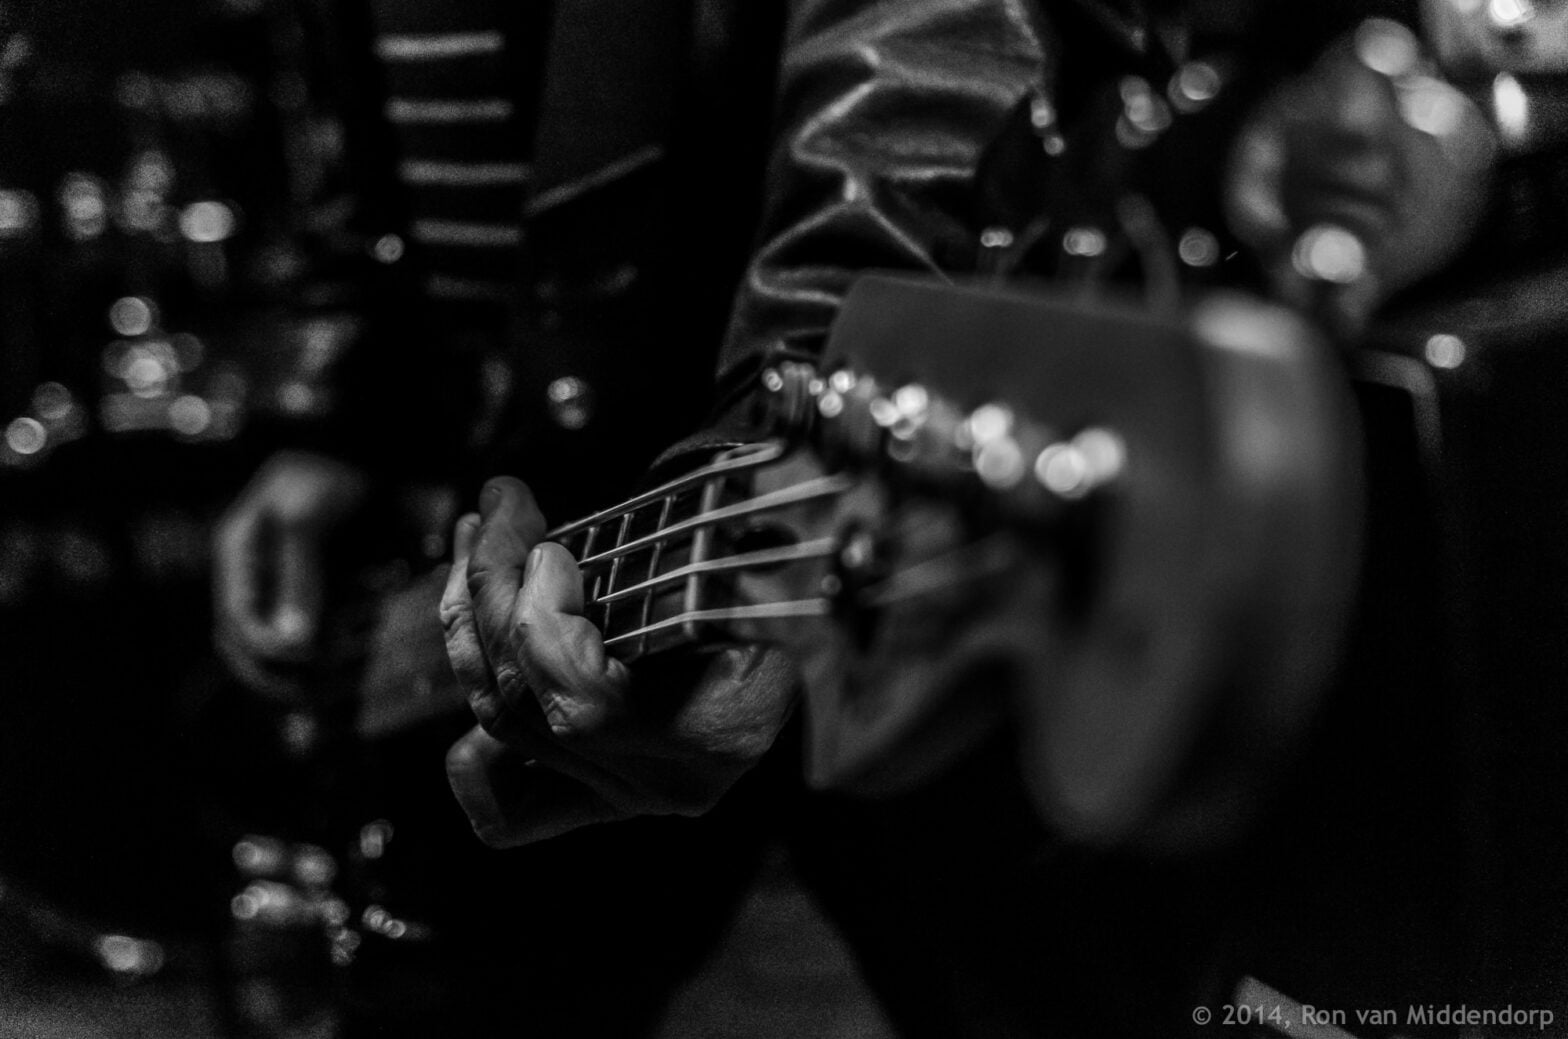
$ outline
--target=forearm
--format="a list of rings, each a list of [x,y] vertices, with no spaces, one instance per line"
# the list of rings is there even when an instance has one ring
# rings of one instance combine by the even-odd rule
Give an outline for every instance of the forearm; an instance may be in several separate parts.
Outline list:
[[[984,152],[1011,110],[1029,90],[1043,88],[1050,70],[1046,34],[1034,4],[1020,0],[802,0],[793,6],[782,70],[779,127],[769,173],[769,205],[760,242],[738,294],[720,363],[721,410],[732,419],[743,412],[744,401],[767,357],[783,349],[817,350],[851,281],[862,271],[887,268],[941,272],[965,269],[972,261],[976,235],[972,187]]]

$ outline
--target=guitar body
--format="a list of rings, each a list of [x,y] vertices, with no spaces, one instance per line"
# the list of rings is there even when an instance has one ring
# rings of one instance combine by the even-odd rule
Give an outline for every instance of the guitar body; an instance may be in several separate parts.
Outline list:
[[[1179,320],[1159,320],[1134,311],[1071,303],[1048,295],[874,277],[858,283],[833,331],[827,357],[895,380],[916,377],[964,410],[999,401],[1066,437],[1088,428],[1111,431],[1125,447],[1125,464],[1110,483],[1033,525],[1024,516],[988,524],[986,502],[940,502],[905,489],[878,502],[839,501],[839,523],[889,531],[884,552],[922,561],[947,556],[954,571],[947,592],[896,605],[853,654],[833,642],[807,655],[811,777],[817,784],[877,791],[924,778],[946,757],[976,743],[977,725],[954,718],[1013,718],[1026,783],[1045,817],[1073,837],[1099,843],[1158,836],[1224,835],[1307,730],[1338,648],[1357,573],[1360,447],[1346,380],[1327,346],[1287,312],[1240,297],[1210,297]],[[895,496],[904,514],[890,522]]]

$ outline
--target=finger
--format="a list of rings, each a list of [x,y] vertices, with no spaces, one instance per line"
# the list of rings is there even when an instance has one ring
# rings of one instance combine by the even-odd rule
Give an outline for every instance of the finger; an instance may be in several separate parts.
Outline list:
[[[449,663],[477,720],[486,731],[503,740],[511,738],[516,732],[534,721],[530,718],[519,718],[510,710],[502,697],[475,628],[472,604],[467,585],[467,569],[480,522],[477,513],[461,517],[454,531],[454,562],[447,575],[440,607],[440,615]]]
[[[471,697],[493,686],[474,623],[472,605],[467,586],[469,561],[479,525],[478,514],[467,514],[459,520],[454,530],[454,558],[444,586],[439,609],[449,660],[455,675]]]
[[[481,495],[481,520],[467,568],[467,578],[476,631],[487,658],[498,679],[515,666],[510,659],[510,630],[514,606],[523,581],[523,569],[529,553],[545,534],[545,522],[529,489],[520,481],[506,477],[490,480]],[[504,688],[508,683],[503,679],[499,684]]]
[[[595,733],[622,710],[630,675],[625,665],[607,653],[602,634],[584,615],[583,577],[572,555],[560,544],[544,543],[530,553],[516,615],[517,657],[528,684],[556,737],[567,738]]]
[[[624,814],[587,786],[559,772],[529,764],[527,756],[478,729],[474,730],[451,747],[445,763],[451,788],[482,842],[494,848],[509,848],[542,841],[588,825],[623,818]]]

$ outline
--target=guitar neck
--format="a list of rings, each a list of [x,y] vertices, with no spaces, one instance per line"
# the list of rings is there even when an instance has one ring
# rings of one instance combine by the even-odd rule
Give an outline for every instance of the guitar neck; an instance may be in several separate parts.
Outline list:
[[[837,544],[833,538],[802,540],[770,535],[765,518],[782,509],[839,495],[853,484],[843,475],[821,476],[758,494],[753,488],[757,471],[780,460],[787,452],[783,442],[769,441],[730,449],[704,467],[605,510],[550,531],[546,537],[567,547],[583,572],[586,614],[604,634],[606,648],[623,661],[673,649],[722,642],[736,624],[825,615],[832,606],[826,597],[771,601],[743,601],[734,591],[734,580],[745,573],[833,555]]]
[[[586,614],[604,634],[607,649],[625,660],[668,649],[747,636],[768,622],[829,615],[844,590],[795,598],[783,592],[788,583],[738,583],[748,573],[776,571],[796,562],[833,559],[845,548],[842,530],[802,531],[785,514],[841,496],[873,472],[904,487],[953,502],[983,500],[987,524],[1014,522],[1042,531],[1069,506],[1118,476],[1125,450],[1115,433],[1091,427],[1066,440],[996,404],[963,411],[917,385],[882,387],[869,375],[841,368],[823,378],[812,365],[787,363],[764,374],[772,427],[784,438],[732,448],[704,467],[606,510],[553,530],[547,536],[572,552],[583,572]],[[759,492],[757,476],[802,446],[833,462],[833,473],[817,471]]]

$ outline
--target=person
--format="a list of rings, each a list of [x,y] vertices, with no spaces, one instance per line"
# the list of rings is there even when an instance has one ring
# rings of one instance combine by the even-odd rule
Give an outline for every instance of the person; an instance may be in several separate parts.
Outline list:
[[[215,538],[217,638],[227,660],[254,695],[291,710],[320,711],[354,698],[355,678],[323,668],[333,635],[334,575],[386,518],[399,487],[417,481],[469,486],[475,461],[528,474],[554,511],[584,508],[593,497],[623,492],[659,441],[683,434],[700,411],[728,287],[737,279],[758,189],[772,68],[776,5],[700,0],[627,5],[591,0],[535,5],[345,0],[321,26],[337,50],[326,72],[345,111],[346,171],[357,205],[323,289],[304,297],[347,309],[361,335],[317,366],[320,407],[307,410],[221,521]],[[655,1024],[663,1001],[723,920],[700,894],[732,890],[745,880],[758,846],[745,813],[688,825],[662,822],[571,842],[522,859],[485,854],[449,801],[438,750],[456,735],[445,715],[385,736],[378,745],[329,749],[323,770],[359,777],[334,789],[338,816],[379,805],[397,834],[376,868],[371,898],[403,936],[430,930],[430,943],[368,929],[355,957],[345,1009],[347,1034],[499,1033],[519,1013],[544,1034],[639,1034]],[[598,890],[597,899],[559,898],[542,907],[494,895],[507,883],[545,891],[566,876]]]
[[[1415,16],[1398,5],[1333,4],[1291,8],[1228,2],[1183,4],[808,0],[792,5],[765,229],[734,307],[719,366],[719,426],[685,453],[694,458],[755,435],[744,421],[760,373],[774,360],[818,351],[849,284],[865,269],[894,268],[948,276],[977,268],[986,221],[982,177],[989,146],[1021,110],[1092,152],[1110,135],[1073,137],[1126,76],[1161,85],[1190,62],[1221,52],[1248,67],[1243,102],[1218,147],[1234,159],[1203,190],[1249,262],[1239,280],[1311,309],[1345,336],[1357,331],[1386,296],[1434,271],[1459,249],[1481,213],[1473,186],[1489,159],[1476,111],[1428,72],[1414,35],[1388,20],[1357,32],[1367,14]],[[1237,969],[1223,949],[1229,878],[1201,866],[1115,859],[1064,846],[1037,821],[997,754],[975,756],[942,783],[869,807],[832,795],[815,797],[788,819],[805,872],[849,938],[900,1030],[912,1036],[1079,1034],[1172,1035],[1190,1027],[1194,1002],[1223,1002]],[[542,540],[548,524],[526,485],[500,477],[456,528],[454,565],[442,603],[449,655],[480,723],[448,757],[452,786],[479,834],[496,847],[540,842],[580,827],[652,812],[688,814],[708,809],[785,734],[797,692],[786,665],[753,646],[719,655],[671,706],[663,688],[658,713],[642,710],[649,680],[610,657],[583,610],[582,578],[566,549]],[[1417,74],[1454,118],[1453,137],[1412,126],[1400,93]],[[1351,273],[1325,271],[1299,253],[1304,234],[1322,226],[1337,229]],[[1444,155],[1442,141],[1482,141]]]

